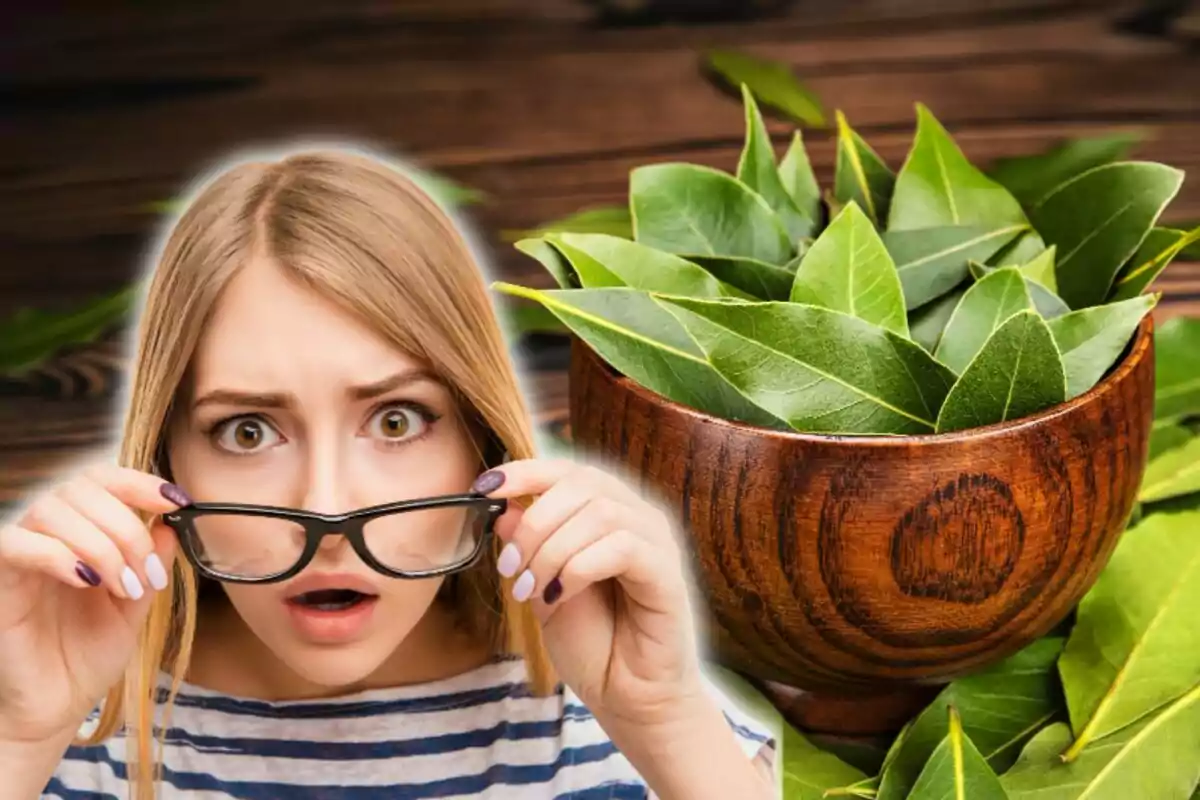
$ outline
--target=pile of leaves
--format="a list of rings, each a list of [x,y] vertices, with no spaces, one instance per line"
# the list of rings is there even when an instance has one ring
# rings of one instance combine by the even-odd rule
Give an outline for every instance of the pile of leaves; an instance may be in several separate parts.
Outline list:
[[[1133,519],[1100,578],[1077,608],[1074,622],[984,672],[952,682],[897,737],[885,753],[867,748],[824,750],[782,721],[767,700],[736,674],[718,669],[714,677],[765,721],[781,726],[784,797],[790,800],[848,797],[888,800],[938,800],[955,797],[973,800],[1200,800],[1200,627],[1194,618],[1200,605],[1200,344],[1200,320],[1175,317],[1156,332],[1158,360],[1153,451]]]
[[[779,429],[832,434],[928,434],[967,429],[1027,416],[1087,392],[1121,356],[1138,324],[1160,297],[1146,291],[1161,270],[1200,235],[1156,226],[1183,181],[1182,171],[1157,163],[1113,160],[1116,148],[1076,148],[1000,165],[991,177],[972,164],[930,110],[918,104],[916,134],[905,162],[896,174],[838,112],[834,186],[821,191],[798,129],[778,163],[753,95],[743,86],[747,136],[735,174],[689,163],[649,164],[631,171],[627,236],[620,215],[602,210],[521,240],[515,246],[541,263],[560,287],[548,292],[497,281],[494,288],[539,303],[618,371],[664,397],[719,417]]]

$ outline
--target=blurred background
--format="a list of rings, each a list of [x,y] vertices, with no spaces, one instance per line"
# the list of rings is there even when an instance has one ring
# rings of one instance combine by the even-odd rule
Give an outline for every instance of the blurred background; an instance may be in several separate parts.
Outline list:
[[[126,2],[7,4],[0,32],[0,352],[27,331],[111,297],[137,277],[156,226],[190,178],[235,149],[305,138],[347,139],[390,150],[452,181],[454,201],[477,226],[494,277],[530,286],[552,286],[542,266],[512,249],[513,233],[592,207],[624,204],[630,168],[652,161],[684,160],[734,171],[745,127],[740,99],[705,73],[704,56],[714,48],[731,49],[785,66],[822,105],[829,123],[838,108],[895,170],[910,145],[916,100],[928,104],[975,163],[1038,151],[1063,139],[1124,132],[1139,136],[1131,155],[1180,167],[1190,175],[1161,224],[1190,229],[1200,220],[1200,8],[1181,2],[1110,3],[1081,0],[746,0],[431,0],[196,3]],[[113,391],[121,379],[122,358],[102,307],[88,341],[45,353],[35,368],[0,377],[0,506],[12,502],[62,463],[111,440]],[[523,339],[545,424],[559,425],[566,415],[565,349],[557,337],[533,335]],[[1159,323],[1179,314],[1200,315],[1200,263],[1177,259],[1156,282],[1164,297],[1154,313]],[[804,124],[806,142],[823,186],[832,179],[834,130]],[[796,122],[780,115],[768,120],[780,153]]]

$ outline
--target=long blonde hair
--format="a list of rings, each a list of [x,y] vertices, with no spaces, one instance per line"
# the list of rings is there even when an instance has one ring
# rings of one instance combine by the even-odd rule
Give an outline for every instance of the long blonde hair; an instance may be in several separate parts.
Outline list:
[[[514,460],[536,456],[533,424],[479,265],[451,218],[400,168],[360,152],[325,147],[232,166],[201,186],[168,234],[150,279],[139,324],[119,458],[123,465],[171,478],[164,456],[164,434],[201,333],[227,283],[254,254],[268,254],[295,279],[370,325],[402,352],[434,369],[451,389],[473,428],[485,430]],[[162,752],[155,753],[153,733],[160,671],[173,676],[165,708],[169,712],[188,664],[195,630],[199,580],[190,565],[180,557],[173,568],[172,589],[156,596],[125,679],[107,695],[98,725],[85,742],[94,745],[126,726],[131,798],[154,798]],[[495,569],[496,547],[473,570],[452,577],[442,589],[466,622],[498,652],[523,654],[534,693],[549,694],[557,683],[529,605],[516,603]]]

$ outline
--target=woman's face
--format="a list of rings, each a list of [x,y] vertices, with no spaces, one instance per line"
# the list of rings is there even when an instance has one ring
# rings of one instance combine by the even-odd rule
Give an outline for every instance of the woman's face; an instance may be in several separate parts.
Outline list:
[[[169,452],[173,477],[196,501],[246,503],[338,513],[393,501],[468,491],[480,468],[475,442],[461,421],[450,392],[364,325],[284,275],[272,262],[263,258],[247,265],[228,286],[193,358],[191,382],[169,430]],[[305,679],[324,686],[352,685],[373,673],[413,631],[430,606],[443,579],[393,580],[368,568],[343,536],[326,536],[314,560],[299,575],[284,582],[256,586],[225,583],[225,591],[247,627],[282,661]],[[462,547],[463,509],[415,512],[383,520],[367,540],[404,566],[419,567]],[[199,530],[211,555],[230,565],[268,564],[275,571],[295,553],[303,533],[277,521],[225,518]]]

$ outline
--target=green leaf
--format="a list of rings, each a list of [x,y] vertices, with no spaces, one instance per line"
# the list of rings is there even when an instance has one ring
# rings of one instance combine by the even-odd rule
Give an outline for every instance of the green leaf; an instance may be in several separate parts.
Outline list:
[[[952,290],[969,276],[969,261],[984,262],[1002,247],[1026,229],[1022,226],[1011,226],[1000,228],[986,228],[978,226],[959,226],[889,232],[883,234],[883,240],[898,269],[908,310],[918,308]]]
[[[720,377],[673,315],[665,311],[645,292],[630,288],[556,290],[540,291],[499,281],[492,284],[494,289],[541,303],[615,369],[645,387],[671,400],[722,418],[777,428],[785,427],[782,422],[750,403]]]
[[[631,215],[628,206],[600,206],[582,210],[563,218],[546,223],[533,230],[502,231],[501,236],[504,241],[514,241],[527,238],[536,239],[553,232],[592,233],[603,233],[629,239],[633,238]]]
[[[1200,778],[1200,685],[1151,717],[1083,750],[1072,763],[1063,763],[1060,755],[1070,742],[1070,730],[1064,722],[1043,729],[1026,748],[1018,762],[1001,780],[1011,800],[1170,800],[1188,798]]]
[[[19,376],[41,364],[64,348],[91,342],[123,322],[131,312],[138,287],[130,286],[113,293],[92,299],[77,307],[66,311],[43,311],[26,308],[18,311],[6,321],[0,321],[0,375]]]
[[[856,201],[876,226],[880,228],[886,218],[895,180],[894,174],[877,154],[849,125],[844,115],[839,110],[836,114],[838,134],[833,197],[842,206],[852,200]],[[837,213],[831,209],[831,216]]]
[[[463,185],[432,171],[412,169],[409,173],[415,183],[421,188],[436,202],[441,205],[452,209],[458,206],[474,205],[484,201],[487,197],[482,191]]]
[[[1025,286],[1032,300],[1034,307],[1043,318],[1049,320],[1059,317],[1072,311],[1064,301],[1041,283],[1028,276],[1029,265],[1022,265],[1021,270],[1025,276]],[[973,261],[968,265],[972,276],[977,280],[1002,267],[996,267],[985,265]],[[1052,260],[1054,248],[1050,248],[1044,252],[1051,255],[1050,269],[1053,268]]]
[[[1152,462],[1158,455],[1172,450],[1185,444],[1191,440],[1195,434],[1187,426],[1167,421],[1156,421],[1152,427],[1148,450],[1148,457]]]
[[[1059,665],[1076,740],[1066,758],[1073,758],[1090,743],[1115,733],[1200,683],[1200,627],[1194,623],[1200,594],[1200,512],[1155,512],[1124,533],[1100,577],[1078,606],[1076,622]]]
[[[580,277],[584,288],[602,288],[606,286],[629,286],[638,289],[700,297],[737,297],[753,300],[752,295],[722,282],[699,266],[677,256],[628,240],[604,234],[584,234],[560,233],[547,235],[546,239],[566,257]]]
[[[953,312],[969,287],[965,285],[910,312],[909,317],[910,338],[919,344],[928,352],[933,353],[936,349],[944,332],[945,326]]]
[[[775,161],[774,150],[760,113],[748,88],[744,84],[742,88],[746,119],[746,134],[744,147],[738,163],[737,178],[763,198],[778,216],[792,241],[807,237],[814,231],[815,222],[801,211],[784,185]]]
[[[521,252],[533,258],[543,265],[561,289],[572,289],[581,287],[580,278],[563,255],[547,241],[540,239],[525,239],[515,242],[514,247]]]
[[[822,206],[821,191],[810,163],[801,132],[796,130],[790,145],[779,166],[779,175],[786,190],[790,194],[798,209],[816,226],[822,218]]]
[[[743,303],[733,304],[658,295],[658,299],[677,317],[717,370],[753,402],[800,431],[838,433],[931,433],[938,408],[955,376],[908,339],[847,314],[815,306],[783,302]]]
[[[944,735],[947,710],[952,706],[960,712],[964,729],[993,770],[1000,772],[1011,766],[1024,742],[1056,715],[1063,705],[1055,665],[1065,642],[1059,638],[1043,638],[985,671],[952,682],[938,696],[900,735],[887,760],[877,795],[879,800],[905,800],[924,766]]]
[[[735,90],[744,85],[764,104],[778,110],[797,122],[814,127],[825,127],[826,119],[822,106],[817,96],[803,85],[787,65],[732,50],[718,49],[705,54],[706,65],[710,71],[725,81]]]
[[[1169,319],[1156,329],[1155,340],[1156,382],[1154,415],[1156,419],[1173,419],[1200,413],[1200,319],[1180,316]]]
[[[794,271],[783,266],[779,266],[752,259],[688,255],[689,260],[706,270],[720,280],[762,300],[788,300],[794,278]]]
[[[1167,204],[1176,194],[1182,182],[1183,172],[1160,164],[1144,162],[1123,162],[1094,168],[1061,185],[1029,210],[1035,228],[1049,244],[1058,247],[1057,275],[1059,295],[1074,309],[1100,304],[1106,298],[1121,267],[1133,256]]]
[[[1182,231],[1165,228],[1153,228],[1130,260],[1123,266],[1114,283],[1108,302],[1130,298],[1141,294],[1171,262],[1182,251],[1190,244],[1200,241],[1200,226],[1188,231]]]
[[[1004,186],[1026,207],[1033,206],[1054,188],[1066,181],[1090,169],[1125,158],[1132,146],[1142,138],[1141,134],[1122,133],[1111,135],[1081,138],[1062,142],[1042,153],[999,159],[995,161],[989,172],[991,178]]]
[[[556,316],[540,305],[521,303],[509,303],[502,316],[508,328],[510,336],[519,337],[526,334],[539,333],[566,334],[570,332]]]
[[[822,800],[826,791],[868,780],[865,774],[812,745],[802,735],[789,725],[784,725],[782,741],[783,796],[789,800]]]
[[[1032,260],[1025,264],[1020,266],[1020,270],[1024,276],[1035,282],[1053,293],[1057,294],[1056,264],[1055,262],[1057,247],[1051,246],[1042,251]]]
[[[666,163],[639,167],[632,170],[630,182],[631,204],[635,237],[638,243],[685,256],[690,254],[747,258],[780,265],[791,258],[792,248],[787,232],[765,200],[732,176],[711,168],[684,163]]]
[[[1028,229],[998,252],[987,263],[993,266],[1025,266],[1043,254],[1048,249],[1038,233],[1032,229]]]
[[[1187,442],[1158,456],[1148,463],[1138,498],[1142,502],[1147,503],[1160,501],[1193,493],[1200,492],[1200,438],[1191,438]]]
[[[1120,356],[1144,316],[1151,311],[1158,301],[1159,294],[1136,297],[1120,302],[1073,311],[1048,322],[1061,354],[1067,379],[1067,400],[1076,397],[1094,386]]]
[[[1066,384],[1062,361],[1047,323],[1035,311],[1027,310],[1013,315],[995,331],[965,370],[946,398],[937,421],[937,432],[967,429],[1024,417],[1065,400]]]
[[[937,359],[958,374],[962,373],[991,336],[1005,321],[1017,312],[1034,307],[1025,280],[1016,267],[1003,267],[990,272],[968,289],[947,323],[946,329],[934,354]]]
[[[895,265],[873,225],[855,202],[851,201],[821,234],[805,256],[796,273],[790,296],[792,302],[810,304],[838,310],[878,325],[905,337],[909,335],[903,292]]]
[[[963,730],[961,720],[956,710],[952,706],[949,710],[949,732],[934,751],[909,796],[913,800],[1007,800],[1007,795],[995,773]]]
[[[970,163],[942,125],[923,104],[917,103],[917,134],[908,157],[896,179],[887,230],[907,230],[945,226],[978,225],[992,227],[1029,224],[1025,214],[1017,201],[1004,187],[990,179]]]

